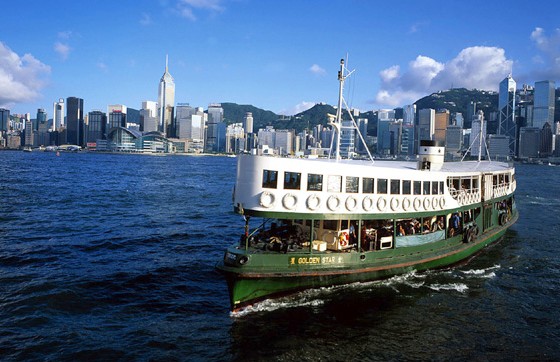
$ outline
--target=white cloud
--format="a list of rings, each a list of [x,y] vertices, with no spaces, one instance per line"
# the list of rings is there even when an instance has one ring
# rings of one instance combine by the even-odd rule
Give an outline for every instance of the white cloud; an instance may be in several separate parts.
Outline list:
[[[194,11],[203,10],[207,11],[213,14],[223,12],[225,8],[221,4],[222,0],[179,0],[176,5],[176,12],[180,16],[192,21],[196,21],[197,18]]]
[[[16,103],[30,101],[40,96],[39,92],[46,84],[45,77],[49,74],[51,70],[49,66],[44,64],[35,58],[30,54],[26,54],[21,57],[1,42],[0,43],[0,106],[6,107]]]
[[[531,33],[530,38],[535,44],[538,50],[543,53],[542,55],[538,54],[533,57],[533,60],[540,64],[540,68],[536,76],[549,79],[560,78],[560,29],[556,28],[550,36],[547,36],[543,28],[538,27]]]
[[[316,102],[313,102],[303,101],[289,109],[283,110],[279,112],[278,113],[282,115],[294,115],[300,113],[309,109],[315,106]]]
[[[106,73],[108,72],[108,68],[107,64],[102,61],[98,61],[100,62],[97,62],[96,66],[102,71]]]
[[[493,47],[476,46],[463,49],[455,58],[443,64],[429,57],[420,55],[408,64],[408,68],[402,71],[398,65],[392,66],[380,72],[381,86],[377,94],[375,102],[380,105],[389,106],[399,106],[413,102],[422,97],[438,90],[463,87],[469,89],[475,89],[496,90],[500,81],[511,72],[513,61],[506,58],[504,49]]]
[[[325,69],[316,64],[313,64],[309,69],[313,74],[317,75],[321,75],[321,76],[326,74],[326,73]]]
[[[65,44],[60,42],[56,42],[54,45],[54,50],[59,54],[63,61],[67,59],[71,49],[68,44]]]

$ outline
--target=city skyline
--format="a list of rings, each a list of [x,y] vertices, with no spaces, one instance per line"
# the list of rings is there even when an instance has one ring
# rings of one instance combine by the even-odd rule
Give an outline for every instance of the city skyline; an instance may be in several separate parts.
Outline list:
[[[349,69],[357,69],[353,80],[347,87],[349,106],[364,110],[403,106],[435,91],[455,87],[484,89],[497,91],[499,82],[512,72],[518,84],[547,80],[558,81],[560,76],[560,30],[555,15],[560,6],[549,0],[535,6],[520,2],[504,9],[503,5],[479,1],[457,4],[435,2],[396,4],[378,4],[367,2],[337,2],[321,7],[313,3],[199,0],[75,3],[63,0],[54,7],[47,3],[30,0],[5,4],[5,31],[0,36],[0,105],[15,113],[33,113],[39,108],[47,109],[48,118],[52,118],[52,104],[61,98],[78,97],[84,100],[84,112],[104,108],[109,104],[123,104],[139,109],[141,102],[158,100],[153,81],[161,78],[164,56],[169,53],[169,67],[176,84],[175,102],[196,105],[224,102],[249,104],[281,114],[294,114],[320,102],[336,104],[336,70],[339,58],[348,56]],[[34,21],[21,21],[25,14],[42,14]]]

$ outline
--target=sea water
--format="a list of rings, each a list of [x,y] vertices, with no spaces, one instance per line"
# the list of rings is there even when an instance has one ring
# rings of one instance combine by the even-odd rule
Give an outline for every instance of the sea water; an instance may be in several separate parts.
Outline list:
[[[0,360],[72,361],[83,360],[283,360],[521,360],[560,359],[557,345],[560,338],[560,167],[517,164],[517,197],[520,219],[497,245],[491,246],[471,260],[453,268],[421,273],[414,272],[383,281],[309,290],[280,299],[263,301],[237,314],[230,314],[226,283],[214,268],[227,246],[238,241],[244,225],[242,217],[233,213],[231,199],[236,167],[235,158],[202,156],[156,156],[79,153],[55,153],[0,151]]]

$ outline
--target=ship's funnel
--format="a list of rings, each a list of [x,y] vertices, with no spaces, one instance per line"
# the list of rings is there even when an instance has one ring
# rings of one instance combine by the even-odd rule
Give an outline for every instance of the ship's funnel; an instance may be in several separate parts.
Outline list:
[[[419,170],[425,170],[429,171],[431,170],[438,171],[442,168],[444,161],[445,148],[441,142],[429,140],[420,140],[420,146],[418,152],[419,155],[418,166],[417,166]]]

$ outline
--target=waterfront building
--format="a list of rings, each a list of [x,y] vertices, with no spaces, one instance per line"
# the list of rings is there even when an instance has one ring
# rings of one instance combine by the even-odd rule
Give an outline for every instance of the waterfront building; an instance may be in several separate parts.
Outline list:
[[[414,104],[410,105],[405,105],[403,108],[403,126],[406,125],[413,125],[415,124],[416,112],[416,106],[417,105]]]
[[[167,133],[171,133],[171,129],[173,125],[175,96],[175,85],[174,80],[168,70],[168,58],[166,55],[166,60],[165,71],[159,82],[158,99],[158,109],[159,131],[166,135]]]
[[[434,135],[435,131],[435,109],[428,109],[423,109],[419,110],[418,115],[418,131],[417,129],[418,134],[416,148],[417,150],[419,146],[421,140],[433,140]]]
[[[540,129],[537,127],[520,127],[519,152],[519,158],[522,159],[535,158],[539,157],[541,139],[540,141]]]
[[[364,142],[367,138],[367,135],[368,119],[366,118],[358,118],[356,121],[358,129],[364,140]],[[366,148],[367,147],[360,139],[356,139],[356,149],[358,153],[367,153]]]
[[[282,129],[284,130],[276,130],[275,135],[275,148],[278,152],[279,155],[289,155],[293,154],[294,148],[293,142],[294,134],[293,130],[288,130]]]
[[[134,128],[139,129],[141,124],[140,117],[140,110],[128,107],[127,106],[126,115],[126,127],[129,128]]]
[[[535,83],[534,94],[534,98],[533,119],[532,126],[542,129],[546,122],[550,126],[554,126],[555,97],[555,81],[540,81]]]
[[[47,114],[45,110],[41,108],[40,107],[37,111],[36,121],[34,124],[34,130],[36,130],[38,131],[40,122],[41,123],[47,123]]]
[[[84,102],[83,99],[75,97],[68,97],[66,101],[67,111],[66,121],[67,127],[67,142],[72,145],[84,146],[84,125],[83,106]]]
[[[449,110],[445,109],[440,109],[435,113],[434,120],[434,133],[433,140],[444,143],[446,139],[446,133],[447,127],[450,123],[450,114]]]
[[[64,118],[65,110],[65,103],[63,98],[60,98],[58,102],[54,102],[53,105],[53,120],[52,131],[58,131],[63,127],[65,126]]]
[[[205,144],[207,152],[220,152],[225,145],[220,142],[222,138],[225,140],[225,131],[223,136],[219,129],[221,129],[220,125],[223,119],[223,109],[220,103],[211,103],[208,107],[208,118],[206,140]]]
[[[402,119],[398,119],[390,122],[389,127],[389,136],[390,134],[389,141],[390,141],[389,148],[389,153],[394,156],[402,155],[402,135],[403,123]]]
[[[414,148],[415,140],[414,136],[415,130],[414,124],[403,124],[402,128],[401,147],[401,155],[406,156],[414,156]]]
[[[248,133],[253,133],[253,117],[252,112],[246,112],[243,123],[243,127],[245,131],[245,133],[250,134]]]
[[[126,127],[126,114],[121,112],[120,110],[115,110],[111,112],[110,112],[108,116],[108,121],[107,128],[108,132],[110,132],[112,128],[123,127],[127,128]]]
[[[105,113],[99,110],[95,110],[88,113],[88,123],[86,136],[86,140],[88,147],[92,147],[96,144],[98,140],[102,140],[106,139],[106,135],[107,131],[106,127],[107,125],[107,117]]]
[[[487,154],[487,122],[484,121],[484,114],[482,110],[479,110],[476,115],[472,122],[470,142],[470,152],[471,156],[475,157],[479,157],[479,149],[480,151],[481,157],[485,157]],[[481,131],[481,124],[482,126],[482,134]]]
[[[540,153],[540,157],[547,157],[552,155],[553,147],[553,138],[552,125],[547,122],[546,121],[541,129],[541,140]]]
[[[260,147],[267,146],[271,149],[275,149],[275,137],[276,133],[274,128],[272,127],[274,126],[266,126],[266,128],[264,129],[259,129],[258,134],[258,146]]]
[[[341,157],[346,158],[353,158],[353,156],[356,151],[356,132],[352,121],[342,121],[341,124],[340,150]],[[277,143],[278,141],[278,133],[277,135]]]
[[[488,137],[488,152],[492,160],[503,160],[510,156],[510,149],[509,145],[510,143],[510,139],[507,135],[502,135],[490,134]]]
[[[499,84],[499,96],[498,100],[499,116],[498,134],[506,136],[509,138],[509,143],[510,155],[516,155],[517,153],[516,145],[517,135],[517,128],[515,117],[516,83],[510,74]]]
[[[24,143],[25,146],[33,146],[34,136],[33,124],[31,120],[29,119],[25,119]]]
[[[227,126],[226,130],[225,147],[225,153],[238,153],[244,150],[244,142],[245,134],[242,123],[235,123]]]
[[[463,129],[471,128],[472,126],[472,122],[473,120],[476,116],[477,111],[476,102],[472,101],[471,100],[467,106],[466,115],[466,116],[464,124],[462,125]]]
[[[445,149],[447,153],[456,154],[460,152],[462,148],[463,142],[462,144],[463,138],[463,130],[461,126],[457,125],[448,125],[446,132],[445,145]]]
[[[175,132],[177,137],[181,139],[192,139],[192,115],[195,114],[195,109],[187,103],[177,103],[176,108],[176,118],[175,122],[176,126]]]
[[[140,131],[146,132],[150,132],[157,131],[158,127],[157,110],[157,102],[151,101],[143,101],[141,110],[139,111],[140,119]]]

